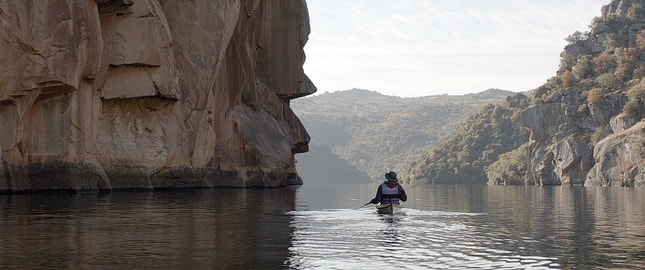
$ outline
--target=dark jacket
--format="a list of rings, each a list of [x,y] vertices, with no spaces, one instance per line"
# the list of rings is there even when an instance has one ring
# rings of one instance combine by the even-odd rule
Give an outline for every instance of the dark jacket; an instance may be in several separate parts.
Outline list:
[[[398,186],[398,196],[400,200],[404,202],[407,201],[407,196],[403,187],[396,182],[385,181],[384,183],[387,185],[391,188],[395,187],[393,186]],[[373,204],[377,204],[381,202],[382,190],[382,185],[379,185],[377,189],[376,197],[370,201]]]

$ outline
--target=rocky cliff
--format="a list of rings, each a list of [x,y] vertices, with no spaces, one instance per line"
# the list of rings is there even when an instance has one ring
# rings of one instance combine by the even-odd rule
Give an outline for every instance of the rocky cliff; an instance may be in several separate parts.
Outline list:
[[[527,184],[553,185],[645,186],[645,139],[645,128],[641,120],[645,115],[644,98],[645,78],[645,0],[614,0],[602,9],[601,16],[594,19],[589,33],[575,33],[568,38],[569,42],[561,56],[561,64],[558,74],[537,90],[534,98],[537,102],[521,114],[523,126],[531,131],[527,161],[528,169],[526,177]]]
[[[11,192],[42,190],[94,190],[232,186],[278,186],[302,183],[295,169],[294,154],[308,151],[309,136],[289,105],[289,100],[314,93],[316,89],[301,69],[305,59],[303,48],[310,32],[305,0],[193,0],[52,0],[44,1],[6,0],[0,3],[0,109],[0,191]]]

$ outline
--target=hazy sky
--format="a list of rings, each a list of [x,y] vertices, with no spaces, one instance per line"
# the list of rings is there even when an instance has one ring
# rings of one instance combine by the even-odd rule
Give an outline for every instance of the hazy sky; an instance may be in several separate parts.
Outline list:
[[[559,64],[560,54],[567,43],[564,39],[575,31],[585,32],[594,17],[600,16],[601,7],[611,0],[332,0],[306,0],[310,16],[311,32],[305,50],[307,57],[304,67],[306,73],[318,88],[318,93],[355,88],[369,89],[388,95],[407,97],[443,94],[462,94],[478,92],[491,88],[520,91],[533,89],[545,83],[547,79],[555,75]]]

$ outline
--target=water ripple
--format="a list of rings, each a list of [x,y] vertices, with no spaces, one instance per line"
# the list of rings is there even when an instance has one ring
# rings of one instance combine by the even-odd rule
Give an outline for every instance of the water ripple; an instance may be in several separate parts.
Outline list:
[[[393,269],[555,269],[559,267],[554,258],[547,258],[536,256],[523,256],[511,250],[504,250],[496,248],[510,240],[502,234],[494,234],[482,235],[465,221],[482,214],[404,209],[400,215],[379,215],[370,209],[359,210],[334,209],[315,211],[294,211],[287,214],[294,216],[291,223],[292,231],[292,245],[290,249],[290,257],[287,263],[291,269],[365,269],[370,268]]]

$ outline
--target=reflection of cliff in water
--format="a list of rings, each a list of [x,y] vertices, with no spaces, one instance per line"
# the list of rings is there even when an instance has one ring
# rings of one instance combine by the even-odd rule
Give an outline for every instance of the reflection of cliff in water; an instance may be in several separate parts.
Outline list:
[[[471,186],[446,185],[431,189],[432,193],[425,195],[431,204],[444,207],[450,205],[446,210],[449,211],[486,213],[477,218],[476,223],[472,227],[479,231],[472,234],[470,241],[484,243],[484,239],[500,239],[495,242],[488,241],[487,248],[494,250],[512,250],[522,256],[540,255],[547,257],[557,258],[560,265],[583,267],[592,267],[594,262],[600,265],[622,265],[622,267],[633,267],[635,261],[644,263],[642,248],[645,242],[642,238],[643,225],[641,223],[645,214],[645,194],[643,190],[631,189],[615,189],[584,187],[543,187],[523,186],[498,188]],[[488,226],[479,226],[483,222]]]
[[[286,260],[290,243],[290,216],[283,214],[295,209],[295,189],[286,188],[282,189],[228,189],[143,193],[127,193],[95,194],[79,196],[55,195],[0,196],[0,254],[0,268],[15,268],[34,269],[39,268],[60,269],[77,268],[90,269],[113,268],[134,269],[262,269],[275,268]]]

